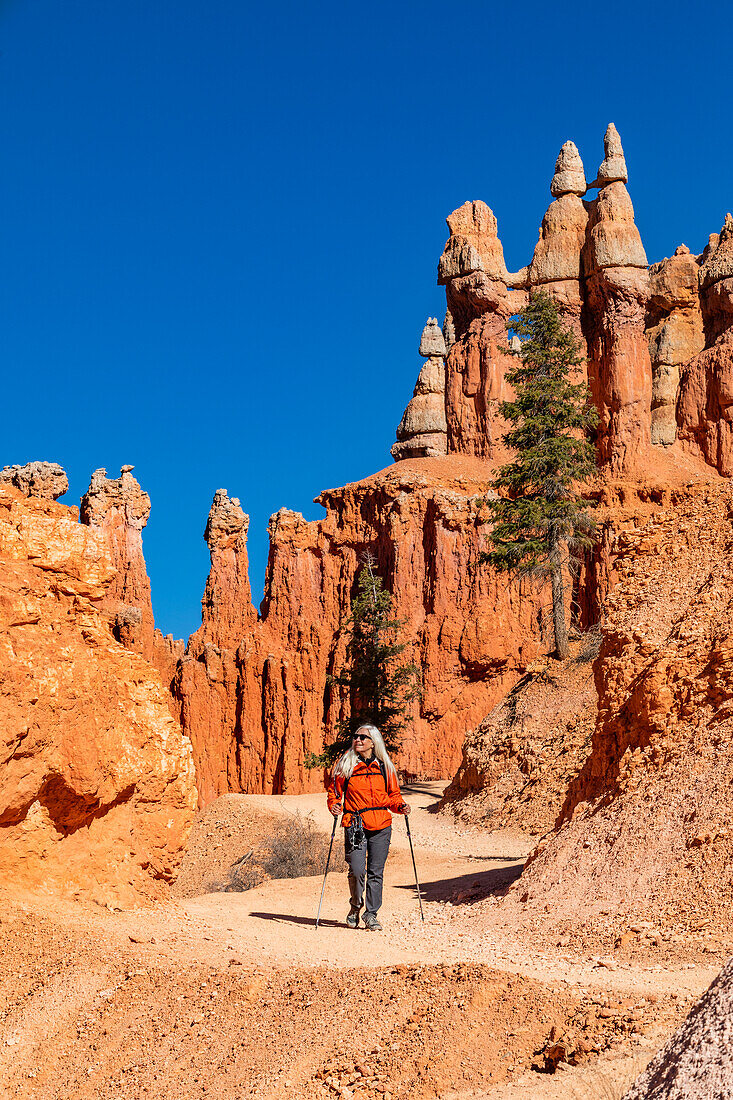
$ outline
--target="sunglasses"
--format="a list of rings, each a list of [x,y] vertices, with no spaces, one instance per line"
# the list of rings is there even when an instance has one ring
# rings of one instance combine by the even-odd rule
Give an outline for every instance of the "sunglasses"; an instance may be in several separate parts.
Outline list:
[[[367,735],[356,735],[351,739],[354,741],[364,741],[373,740]]]

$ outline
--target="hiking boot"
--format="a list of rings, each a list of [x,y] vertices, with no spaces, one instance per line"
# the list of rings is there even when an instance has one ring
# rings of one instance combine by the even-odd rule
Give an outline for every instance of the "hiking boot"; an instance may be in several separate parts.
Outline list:
[[[360,909],[352,906],[346,918],[346,923],[347,927],[354,929],[358,928]]]
[[[381,931],[382,927],[375,914],[367,913],[364,917],[363,923],[365,928],[370,931]]]

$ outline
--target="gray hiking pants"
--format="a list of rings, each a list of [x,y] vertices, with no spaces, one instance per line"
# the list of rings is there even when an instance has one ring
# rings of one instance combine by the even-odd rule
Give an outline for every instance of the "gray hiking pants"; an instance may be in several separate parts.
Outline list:
[[[363,903],[366,880],[366,901],[365,914],[376,914],[382,903],[383,875],[391,838],[392,825],[380,830],[365,830],[366,842],[362,847],[346,854],[345,858],[349,868],[348,878],[352,908],[360,909]]]

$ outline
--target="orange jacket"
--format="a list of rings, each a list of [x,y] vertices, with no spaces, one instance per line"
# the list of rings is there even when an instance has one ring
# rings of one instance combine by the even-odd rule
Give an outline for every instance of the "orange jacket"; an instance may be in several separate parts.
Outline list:
[[[377,758],[367,763],[361,761],[356,764],[348,783],[344,813],[341,824],[345,827],[351,823],[351,812],[356,811],[363,813],[364,829],[376,830],[388,827],[392,820],[390,811],[399,812],[404,803],[396,775],[386,767],[386,783]],[[336,804],[342,801],[346,780],[342,775],[332,776],[329,780],[327,799],[329,810]]]

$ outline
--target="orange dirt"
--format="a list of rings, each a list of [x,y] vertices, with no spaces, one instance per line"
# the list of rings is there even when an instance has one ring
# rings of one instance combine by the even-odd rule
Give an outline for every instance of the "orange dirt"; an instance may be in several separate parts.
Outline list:
[[[58,903],[4,905],[0,912],[0,942],[6,964],[0,977],[0,1092],[24,1100],[96,1100],[258,1097],[267,1100],[410,1098],[557,1097],[560,1078],[584,1088],[631,1065],[641,1068],[713,976],[716,967],[681,968],[672,952],[665,959],[669,969],[652,971],[639,965],[607,969],[583,951],[543,947],[539,931],[503,920],[496,898],[515,877],[529,845],[522,833],[486,833],[431,813],[444,785],[434,784],[408,790],[426,920],[419,922],[406,835],[399,820],[388,865],[382,935],[345,929],[346,883],[338,847],[326,892],[321,929],[313,928],[321,877],[267,882],[248,892],[197,895],[129,913]],[[276,814],[311,813],[324,833],[331,831],[322,795],[229,797],[213,805],[194,833],[183,867],[189,893],[252,844]],[[557,1058],[568,1059],[554,1075],[531,1069],[553,1067]]]

